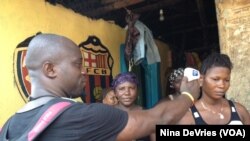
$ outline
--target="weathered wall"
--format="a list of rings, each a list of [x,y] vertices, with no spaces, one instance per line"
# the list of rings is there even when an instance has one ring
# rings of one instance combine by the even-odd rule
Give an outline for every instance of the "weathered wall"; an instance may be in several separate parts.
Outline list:
[[[215,0],[217,13],[217,18],[218,22],[220,43],[221,52],[229,55],[234,65],[231,75],[231,86],[227,94],[228,98],[238,101],[247,107],[250,112],[250,75],[249,71],[250,57],[250,0]]]
[[[43,33],[53,33],[62,35],[68,37],[78,44],[84,41],[86,41],[89,35],[96,35],[101,41],[109,50],[113,58],[120,61],[119,52],[120,43],[124,43],[125,37],[125,31],[117,25],[101,20],[92,20],[63,7],[59,5],[54,6],[42,0],[1,0],[0,9],[0,41],[1,45],[0,49],[0,62],[1,66],[0,73],[0,128],[6,120],[25,103],[21,97],[17,87],[14,82],[13,63],[13,54],[15,49],[18,44],[28,37],[35,35],[39,30]],[[113,70],[113,76],[117,74],[120,70],[119,69],[120,63],[115,60]]]

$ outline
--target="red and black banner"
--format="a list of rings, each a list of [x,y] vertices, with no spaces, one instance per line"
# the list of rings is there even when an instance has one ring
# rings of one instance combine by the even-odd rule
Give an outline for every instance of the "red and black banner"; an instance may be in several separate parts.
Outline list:
[[[87,82],[85,90],[85,102],[89,103],[96,102],[100,102],[102,97],[101,93],[102,89],[110,87],[110,85],[112,81],[113,76],[112,75],[112,70],[114,62],[114,61],[109,51],[105,46],[101,44],[100,40],[97,37],[93,36],[89,36],[89,38],[84,42],[79,45],[80,48],[82,53],[83,59],[83,66],[85,69],[87,73]]]

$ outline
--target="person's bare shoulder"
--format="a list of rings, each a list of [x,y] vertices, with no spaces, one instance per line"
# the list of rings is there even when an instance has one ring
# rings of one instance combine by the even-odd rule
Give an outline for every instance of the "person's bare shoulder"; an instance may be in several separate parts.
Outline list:
[[[133,109],[136,110],[143,110],[143,107],[139,105],[135,105],[137,106]]]
[[[193,118],[191,110],[189,109],[186,113],[177,123],[177,125],[191,125],[192,124],[193,126],[194,122],[194,118]]]
[[[250,122],[250,114],[246,108],[246,107],[241,104],[242,103],[234,102],[236,109],[240,117],[242,122],[244,123],[242,124],[248,124],[249,126]]]

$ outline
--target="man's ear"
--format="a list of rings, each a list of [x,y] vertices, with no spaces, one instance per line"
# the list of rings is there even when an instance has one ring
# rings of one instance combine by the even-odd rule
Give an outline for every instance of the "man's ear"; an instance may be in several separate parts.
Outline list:
[[[43,73],[48,77],[53,78],[57,76],[55,65],[49,61],[46,61],[43,65]]]

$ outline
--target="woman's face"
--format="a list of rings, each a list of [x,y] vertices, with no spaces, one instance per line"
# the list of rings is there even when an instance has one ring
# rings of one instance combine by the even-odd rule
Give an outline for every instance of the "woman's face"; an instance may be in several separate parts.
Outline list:
[[[117,97],[120,104],[126,107],[132,106],[134,103],[137,97],[137,85],[133,83],[126,81],[125,82],[118,85],[115,90],[116,97]]]
[[[217,99],[223,97],[228,89],[229,89],[230,85],[230,75],[231,71],[228,68],[224,67],[213,67],[209,69],[208,69],[205,75],[202,75],[200,81],[201,79],[202,93],[202,94],[206,94],[206,95],[215,99]]]

